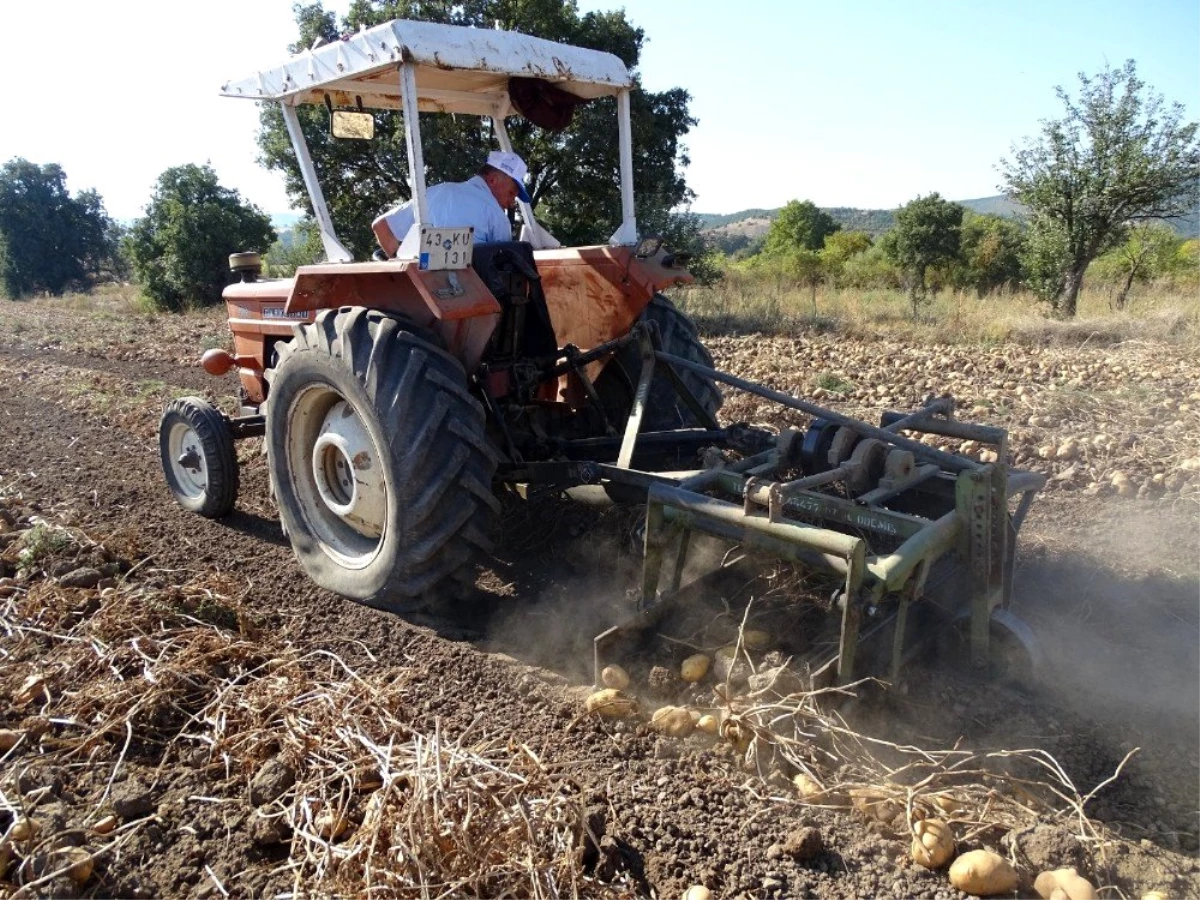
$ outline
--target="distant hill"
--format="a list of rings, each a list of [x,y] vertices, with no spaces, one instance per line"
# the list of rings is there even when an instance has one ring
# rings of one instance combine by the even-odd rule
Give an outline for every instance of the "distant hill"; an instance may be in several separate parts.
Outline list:
[[[748,247],[764,237],[781,208],[770,209],[753,208],[725,215],[697,213],[702,231],[719,247],[729,254]],[[822,208],[828,214],[846,230],[864,231],[875,238],[893,227],[896,209]],[[1004,195],[955,201],[976,213],[1018,218],[1024,215],[1025,208]],[[1185,238],[1200,237],[1200,213],[1186,218],[1163,220]]]

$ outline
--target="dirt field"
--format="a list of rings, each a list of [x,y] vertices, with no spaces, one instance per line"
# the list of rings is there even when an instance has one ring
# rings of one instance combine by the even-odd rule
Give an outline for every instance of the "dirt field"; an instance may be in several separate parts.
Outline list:
[[[711,631],[666,639],[630,667],[644,715],[615,721],[581,715],[591,678],[591,638],[624,611],[639,572],[635,512],[583,508],[556,497],[507,503],[496,558],[479,576],[482,616],[471,622],[408,621],[339,600],[306,582],[275,519],[258,440],[239,444],[242,480],[236,513],[216,523],[183,512],[168,495],[158,466],[157,417],[168,398],[194,393],[232,410],[233,378],[211,379],[195,365],[201,351],[227,340],[221,310],[174,318],[130,317],[124,307],[43,302],[0,305],[0,835],[0,896],[201,897],[328,893],[389,896],[677,896],[702,884],[716,897],[964,897],[945,877],[910,861],[906,804],[950,818],[960,849],[993,848],[1016,864],[1024,896],[1040,870],[1074,864],[1108,897],[1199,896],[1200,716],[1200,365],[1194,348],[1130,342],[1120,346],[967,348],[853,344],[831,338],[718,337],[709,342],[720,368],[867,418],[945,390],[956,396],[963,418],[1010,428],[1016,462],[1052,476],[1021,534],[1016,610],[1036,628],[1046,668],[1034,689],[995,685],[934,661],[915,664],[888,692],[873,688],[838,711],[791,709],[782,740],[746,746],[701,733],[673,739],[647,729],[645,712],[687,696],[680,683],[644,671],[730,640],[750,599],[749,627],[777,619],[798,586],[772,564],[717,599]],[[728,397],[725,419],[801,425],[748,397]],[[791,778],[805,765],[826,781],[824,803],[803,803]]]

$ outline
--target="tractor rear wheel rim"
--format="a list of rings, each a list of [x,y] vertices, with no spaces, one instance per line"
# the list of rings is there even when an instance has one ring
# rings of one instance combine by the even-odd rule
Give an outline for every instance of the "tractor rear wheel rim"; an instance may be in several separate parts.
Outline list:
[[[202,498],[208,487],[208,466],[200,436],[187,422],[177,421],[171,425],[168,437],[169,456],[172,474],[181,493],[191,500]]]
[[[316,537],[343,567],[360,568],[368,564],[378,551],[386,525],[388,509],[385,459],[356,407],[328,384],[310,385],[296,396],[290,409],[287,442],[288,469],[297,486],[296,494],[303,514]]]

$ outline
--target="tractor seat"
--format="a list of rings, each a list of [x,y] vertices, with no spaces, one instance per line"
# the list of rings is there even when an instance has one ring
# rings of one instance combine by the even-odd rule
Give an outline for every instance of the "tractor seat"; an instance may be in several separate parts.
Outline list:
[[[503,308],[501,321],[493,336],[493,351],[502,356],[546,357],[556,354],[558,347],[534,258],[532,245],[528,242],[513,241],[475,244],[472,263],[473,268]]]

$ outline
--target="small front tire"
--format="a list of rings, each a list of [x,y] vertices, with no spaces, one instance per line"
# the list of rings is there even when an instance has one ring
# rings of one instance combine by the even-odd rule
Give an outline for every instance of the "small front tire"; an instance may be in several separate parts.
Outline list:
[[[209,518],[220,518],[229,514],[234,506],[238,489],[238,470],[233,438],[226,418],[208,402],[198,397],[184,397],[171,401],[164,410],[159,429],[160,458],[167,484],[175,499],[183,508]]]

